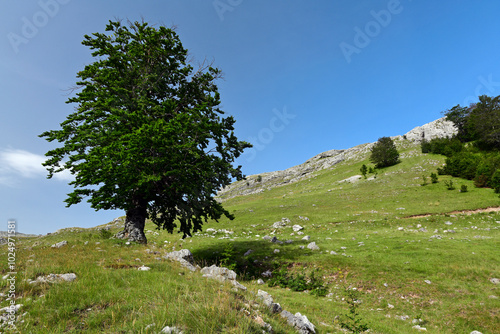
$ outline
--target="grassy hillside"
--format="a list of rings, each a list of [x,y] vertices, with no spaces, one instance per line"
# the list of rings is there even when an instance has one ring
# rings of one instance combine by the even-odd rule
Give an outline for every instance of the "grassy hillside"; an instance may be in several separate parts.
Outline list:
[[[22,304],[16,324],[22,333],[158,333],[166,326],[176,326],[186,333],[262,333],[261,321],[269,323],[276,333],[295,333],[278,314],[272,314],[256,300],[257,289],[266,290],[285,310],[306,315],[315,326],[317,333],[340,333],[351,302],[361,323],[367,323],[371,333],[418,333],[417,325],[432,333],[499,333],[500,292],[493,278],[500,278],[499,253],[500,216],[496,211],[473,213],[467,211],[500,206],[498,196],[490,189],[478,189],[469,181],[440,176],[438,184],[430,184],[429,174],[445,161],[442,156],[420,154],[419,147],[404,141],[398,141],[402,162],[356,182],[340,182],[359,173],[362,164],[369,164],[367,153],[343,162],[301,181],[277,187],[267,186],[261,193],[227,199],[224,205],[237,216],[234,221],[211,222],[204,227],[216,230],[200,233],[184,240],[177,234],[172,235],[148,225],[148,245],[127,244],[113,238],[98,228],[109,227],[112,233],[118,232],[119,226],[111,224],[93,229],[68,229],[52,235],[18,240],[16,258],[17,271],[16,284],[17,303]],[[200,266],[223,263],[236,268],[239,282],[248,288],[247,292],[233,291],[231,286],[207,279],[162,258],[168,251],[188,248]],[[324,298],[290,289],[256,284],[262,273],[279,268],[310,278],[313,273],[328,290]],[[72,282],[30,284],[25,280],[51,274],[76,273],[77,279]],[[6,245],[2,249],[4,261],[0,265],[2,276],[8,273]],[[454,180],[457,190],[447,190],[443,181]],[[1,291],[7,295],[10,286],[6,280],[1,280]],[[273,228],[273,222],[289,220],[283,228]],[[65,239],[69,244],[60,248],[49,247]],[[304,227],[300,234],[291,230],[294,223]],[[320,250],[309,250],[306,245],[314,241]],[[282,244],[265,240],[265,236],[276,237]],[[467,185],[469,192],[458,192],[462,184]],[[149,271],[137,270],[142,265],[150,267]],[[428,184],[424,186],[422,175],[426,175]],[[7,306],[10,301],[4,300],[0,306]],[[251,248],[252,254],[244,256]]]

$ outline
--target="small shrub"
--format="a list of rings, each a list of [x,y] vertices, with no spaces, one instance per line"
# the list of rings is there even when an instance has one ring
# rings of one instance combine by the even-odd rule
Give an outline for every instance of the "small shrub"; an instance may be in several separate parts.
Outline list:
[[[366,165],[364,164],[363,164],[360,169],[360,171],[364,178],[366,179],[366,175],[368,171],[368,169]]]
[[[221,255],[220,261],[220,266],[225,267],[231,270],[233,270],[236,268],[237,264],[235,260],[235,254],[234,247],[232,243],[227,243]]]
[[[100,237],[103,239],[110,239],[112,236],[113,235],[109,230],[105,229],[100,229]]]
[[[447,180],[449,181],[444,181],[444,183],[448,190],[454,190],[456,189],[454,185],[452,180]]]
[[[436,173],[431,173],[430,175],[431,181],[433,184],[438,183],[438,177]]]
[[[259,175],[257,177],[257,182],[261,182],[262,181],[262,177],[263,176]]]
[[[315,276],[314,270],[310,273],[309,279],[305,274],[298,274],[289,273],[285,265],[273,271],[273,277],[268,281],[268,286],[272,287],[277,286],[284,288],[289,288],[293,291],[302,291],[309,290],[311,294],[320,297],[326,296],[328,291],[324,284],[323,278]]]
[[[421,186],[425,186],[429,183],[427,181],[427,177],[426,175],[422,175],[422,181]]]
[[[345,329],[353,333],[363,333],[369,329],[368,324],[364,323],[358,312],[359,302],[358,298],[360,293],[354,289],[346,288],[345,293],[346,297],[344,299],[348,306],[349,310],[347,314],[343,315],[340,319],[340,326]]]
[[[461,192],[463,193],[468,192],[468,187],[465,185],[461,185],[461,187],[460,192]]]

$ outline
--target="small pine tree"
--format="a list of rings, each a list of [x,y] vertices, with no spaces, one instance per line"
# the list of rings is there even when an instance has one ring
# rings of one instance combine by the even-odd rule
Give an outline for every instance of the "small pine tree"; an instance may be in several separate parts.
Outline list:
[[[368,171],[368,169],[366,165],[364,163],[360,169],[360,171],[364,178],[366,179],[366,175]]]
[[[375,164],[376,168],[380,168],[387,167],[394,165],[400,162],[399,157],[399,153],[393,141],[390,137],[380,137],[371,150],[370,161]]]

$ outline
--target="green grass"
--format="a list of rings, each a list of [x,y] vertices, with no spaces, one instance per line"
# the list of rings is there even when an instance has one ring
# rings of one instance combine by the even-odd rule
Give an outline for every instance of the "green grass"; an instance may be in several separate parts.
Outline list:
[[[259,316],[272,325],[276,333],[295,333],[282,318],[254,305],[256,290],[265,289],[286,311],[304,313],[316,327],[318,333],[342,333],[339,320],[349,312],[346,291],[355,287],[359,293],[358,315],[373,333],[418,333],[411,321],[418,317],[429,333],[469,333],[475,329],[483,333],[500,333],[500,307],[498,286],[490,282],[490,278],[500,278],[499,261],[499,240],[500,214],[495,212],[469,214],[451,212],[499,206],[500,200],[493,190],[475,188],[472,182],[440,175],[438,183],[421,186],[423,174],[430,176],[444,161],[442,156],[420,154],[417,147],[399,143],[402,163],[379,171],[375,179],[364,179],[352,184],[337,182],[359,173],[362,164],[370,165],[366,156],[344,162],[304,180],[252,195],[238,197],[225,201],[225,205],[237,218],[233,221],[211,222],[204,227],[218,229],[216,233],[199,233],[182,241],[180,235],[157,231],[148,223],[148,245],[126,245],[121,241],[108,238],[97,230],[71,229],[39,238],[19,239],[16,262],[19,270],[16,286],[24,322],[17,322],[21,333],[157,333],[167,325],[183,328],[186,333],[263,333],[255,318]],[[233,292],[230,286],[206,279],[160,257],[168,251],[189,248],[200,266],[218,263],[233,264],[240,275],[238,280],[248,288],[248,292]],[[288,271],[308,275],[313,271],[321,276],[328,289],[329,296],[319,297],[278,287],[261,286],[256,283],[262,272],[280,265],[288,266]],[[79,278],[74,282],[33,286],[23,282],[41,275],[75,272]],[[303,226],[304,235],[292,234],[292,228],[273,229],[270,225],[284,217]],[[274,244],[261,238],[266,235],[275,236],[281,241],[292,240],[290,244]],[[453,191],[447,190],[443,181],[452,179],[458,189]],[[69,245],[54,250],[50,245],[66,239]],[[320,247],[320,251],[311,251],[304,246],[313,241]],[[7,272],[7,258],[0,266],[3,275]],[[8,291],[6,281],[0,281],[0,291]],[[153,269],[144,272],[136,269],[143,264]],[[467,185],[468,193],[458,192],[462,184]],[[248,257],[242,255],[250,249],[255,250]],[[301,240],[305,234],[311,237],[309,241]],[[416,219],[410,216],[429,214]]]

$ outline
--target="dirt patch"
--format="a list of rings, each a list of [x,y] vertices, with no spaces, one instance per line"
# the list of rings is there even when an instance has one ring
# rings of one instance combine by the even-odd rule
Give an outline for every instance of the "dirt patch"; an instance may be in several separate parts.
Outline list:
[[[406,217],[403,218],[409,218],[423,218],[437,215],[452,214],[464,214],[469,215],[479,213],[495,212],[499,212],[500,211],[500,207],[490,207],[486,208],[473,210],[467,210],[453,211],[448,213],[436,214],[426,214],[414,215]]]

